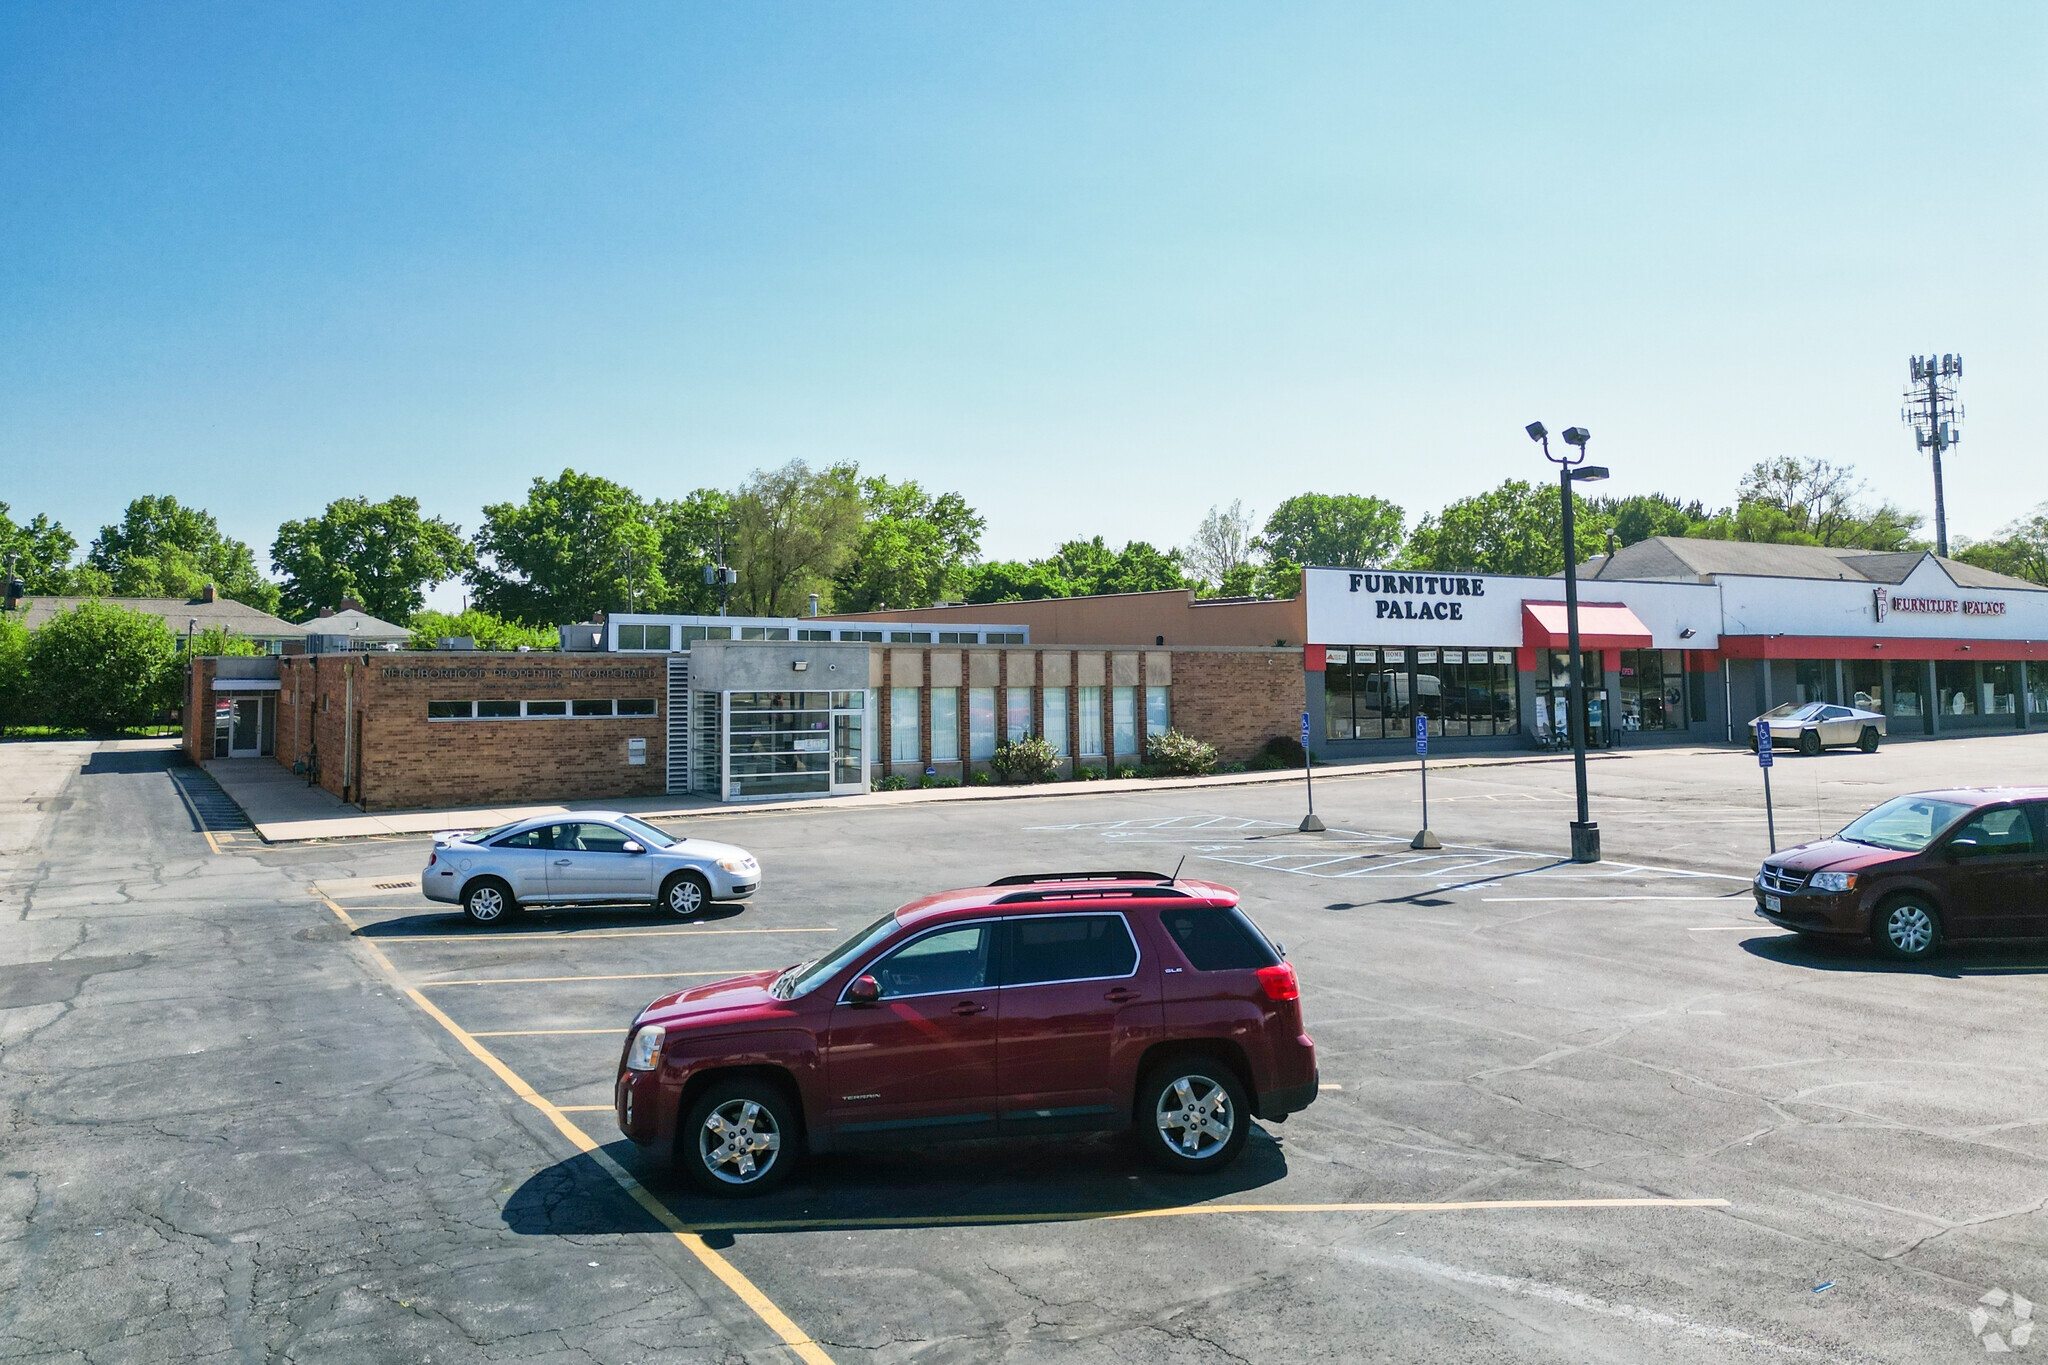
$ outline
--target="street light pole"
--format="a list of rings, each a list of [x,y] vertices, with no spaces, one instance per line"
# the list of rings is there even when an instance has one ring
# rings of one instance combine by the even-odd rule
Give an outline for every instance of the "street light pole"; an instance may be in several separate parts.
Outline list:
[[[1601,861],[1599,828],[1590,818],[1585,759],[1587,711],[1582,674],[1576,572],[1576,553],[1573,481],[1598,481],[1608,476],[1605,468],[1582,466],[1590,433],[1580,426],[1566,430],[1564,440],[1578,452],[1576,457],[1552,455],[1548,443],[1546,430],[1540,422],[1528,425],[1527,434],[1542,445],[1546,458],[1559,465],[1568,653],[1567,725],[1572,737],[1578,819],[1571,826],[1572,862],[1592,863]]]

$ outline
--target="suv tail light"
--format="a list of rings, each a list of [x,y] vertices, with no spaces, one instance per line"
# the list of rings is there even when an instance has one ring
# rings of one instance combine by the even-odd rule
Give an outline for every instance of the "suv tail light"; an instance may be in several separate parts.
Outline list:
[[[1298,981],[1293,967],[1290,963],[1282,962],[1278,964],[1257,969],[1256,974],[1262,990],[1269,1000],[1279,1002],[1299,999]]]

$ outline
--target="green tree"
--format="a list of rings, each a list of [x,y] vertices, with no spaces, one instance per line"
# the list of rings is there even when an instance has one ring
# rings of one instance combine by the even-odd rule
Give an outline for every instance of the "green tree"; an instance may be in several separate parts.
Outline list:
[[[27,646],[28,695],[31,708],[43,723],[101,733],[149,723],[158,709],[177,702],[182,671],[178,666],[176,636],[158,617],[95,600],[59,614],[34,631]]]
[[[1271,599],[1293,599],[1300,591],[1301,566],[1289,560],[1273,562],[1241,564],[1230,571],[1209,597],[1245,597]]]
[[[88,554],[86,567],[95,573],[76,576],[75,591],[125,596],[192,597],[211,582],[220,595],[274,614],[279,605],[279,588],[261,577],[249,546],[222,534],[214,517],[204,509],[184,507],[171,495],[149,495],[131,500],[120,523],[102,527]]]
[[[660,569],[659,539],[649,508],[633,490],[602,477],[566,469],[555,479],[534,478],[525,501],[486,506],[483,524],[473,539],[476,561],[465,573],[478,605],[493,614],[531,626],[546,627],[591,619],[599,611],[626,609],[630,590],[638,605],[659,604],[668,594]]]
[[[1671,495],[1652,493],[1619,498],[1596,498],[1588,501],[1594,513],[1615,531],[1617,541],[1624,547],[1657,536],[1685,537],[1696,534],[1696,528],[1708,520],[1708,513],[1698,499],[1685,504]]]
[[[651,511],[658,538],[659,569],[666,589],[661,599],[643,599],[651,609],[686,614],[707,614],[717,610],[719,588],[705,581],[705,571],[717,565],[721,530],[729,534],[734,522],[730,495],[715,489],[699,489],[676,501],[656,500]]]
[[[1405,522],[1404,509],[1386,500],[1371,496],[1305,493],[1283,501],[1268,518],[1258,544],[1271,559],[1292,561],[1297,564],[1342,567],[1376,566],[1390,562],[1402,544]]]
[[[27,650],[31,634],[19,620],[0,617],[0,732],[31,723],[32,715],[27,684]]]
[[[1954,557],[1962,562],[2038,583],[2048,584],[2048,503],[2042,503],[2031,516],[2019,519],[2005,527],[1996,539],[1974,543],[1965,541]]]
[[[977,604],[1050,599],[1075,595],[1070,584],[1044,561],[994,561],[978,565],[970,571],[962,598],[967,602]]]
[[[51,520],[46,514],[38,513],[26,523],[18,525],[10,519],[8,503],[0,502],[0,575],[4,575],[11,558],[14,572],[20,575],[29,593],[39,595],[55,595],[67,592],[70,585],[69,562],[78,544],[62,525]]]
[[[835,610],[860,611],[927,606],[956,594],[965,586],[969,566],[977,556],[985,522],[956,491],[932,497],[915,481],[892,482],[880,476],[861,480],[862,523],[857,541],[835,576],[833,602]]]
[[[1212,505],[1182,554],[1190,575],[1208,588],[1218,589],[1232,574],[1255,565],[1256,557],[1252,515],[1244,510],[1241,500],[1233,500],[1228,508]]]
[[[971,573],[965,601],[980,603],[1189,588],[1194,585],[1187,576],[1179,550],[1163,551],[1145,541],[1129,541],[1121,550],[1111,551],[1102,536],[1066,541],[1047,559],[1024,562],[1000,562],[981,565]]]
[[[732,499],[736,532],[732,563],[740,575],[733,596],[742,613],[763,616],[795,616],[803,613],[809,593],[829,594],[834,577],[857,543],[863,523],[861,490],[857,467],[847,462],[815,471],[799,459],[773,471],[756,471]]]
[[[365,496],[332,501],[319,517],[284,522],[271,547],[272,566],[286,577],[281,592],[282,609],[291,620],[310,619],[320,608],[339,609],[343,599],[355,598],[369,614],[402,625],[424,604],[426,587],[459,575],[474,564],[474,551],[463,539],[459,527],[438,518],[422,517],[417,499],[401,495],[373,504]]]
[[[1402,555],[1399,567],[1441,570],[1474,570],[1487,573],[1544,576],[1562,571],[1564,559],[1560,495],[1553,486],[1509,479],[1493,490],[1453,502],[1421,520]],[[1577,563],[1603,551],[1607,522],[1598,510],[1574,493],[1574,508]]]
[[[221,627],[212,627],[192,635],[189,652],[191,657],[218,657],[222,656],[241,657],[256,656],[265,652],[255,641],[246,636]]]
[[[1890,551],[1912,548],[1921,517],[1886,501],[1873,505],[1859,499],[1864,486],[1851,465],[1837,465],[1827,461],[1780,457],[1755,464],[1741,482],[1736,508],[1716,516],[1706,534],[1728,538]]]
[[[409,645],[413,649],[435,649],[442,638],[471,638],[481,650],[513,650],[523,645],[535,649],[554,649],[559,647],[560,637],[554,629],[527,626],[505,620],[472,606],[458,615],[426,610],[414,613],[410,623],[413,632]]]

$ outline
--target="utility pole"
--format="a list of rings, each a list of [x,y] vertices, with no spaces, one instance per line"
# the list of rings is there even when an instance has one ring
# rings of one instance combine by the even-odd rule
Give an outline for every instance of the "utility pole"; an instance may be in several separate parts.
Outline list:
[[[1901,419],[1914,428],[1917,447],[1930,452],[1935,488],[1936,554],[1946,558],[1949,552],[1945,513],[1942,465],[1942,452],[1961,441],[1959,428],[1964,412],[1956,397],[1956,384],[1963,372],[1960,354],[1912,356],[1910,364],[1911,381],[1905,393],[1906,404]]]

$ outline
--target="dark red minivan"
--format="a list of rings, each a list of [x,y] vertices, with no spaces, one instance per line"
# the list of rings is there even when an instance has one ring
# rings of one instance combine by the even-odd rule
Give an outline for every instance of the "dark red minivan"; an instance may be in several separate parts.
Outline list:
[[[1903,795],[1876,806],[1829,839],[1784,850],[1763,863],[1754,885],[1758,914],[1776,925],[1815,937],[1869,937],[1885,954],[1908,961],[1930,957],[1945,940],[2048,936],[2048,787],[1949,789]]]
[[[885,915],[819,959],[663,995],[635,1019],[621,1058],[614,1099],[619,1129],[656,1160],[670,1160],[708,1193],[760,1194],[788,1177],[802,1152],[1130,1128],[1159,1165],[1199,1173],[1227,1165],[1244,1146],[1253,1117],[1279,1122],[1313,1102],[1318,1091],[1314,1044],[1304,1031],[1295,971],[1222,886],[1142,871],[1008,877],[986,887],[937,893]]]

